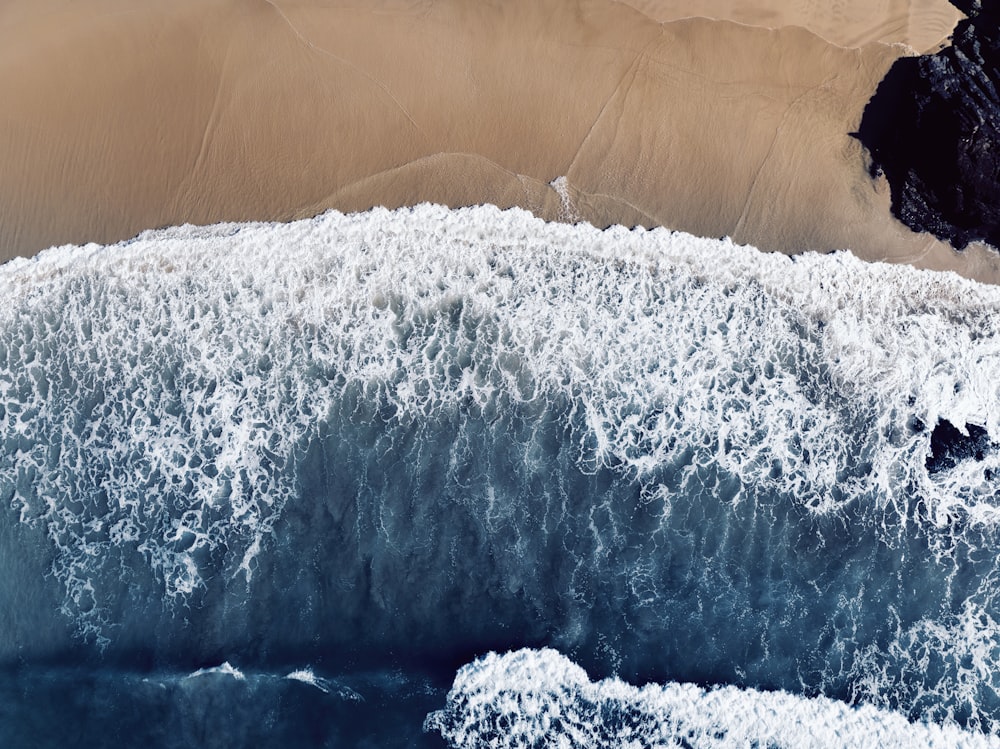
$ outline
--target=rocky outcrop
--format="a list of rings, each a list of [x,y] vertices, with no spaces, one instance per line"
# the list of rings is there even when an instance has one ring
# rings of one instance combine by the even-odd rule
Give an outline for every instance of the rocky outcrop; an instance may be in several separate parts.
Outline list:
[[[988,453],[996,449],[997,445],[992,442],[986,428],[973,424],[966,424],[964,432],[947,420],[940,420],[931,433],[931,453],[927,458],[925,464],[929,473],[933,474],[953,468],[960,462],[967,460],[983,461]]]
[[[954,30],[951,45],[932,55],[901,58],[893,65],[866,108],[857,136],[872,154],[872,176],[884,171],[892,192],[892,213],[913,230],[930,232],[961,250],[971,241],[982,240],[1000,248],[1000,4],[995,0],[950,0],[967,15]]]

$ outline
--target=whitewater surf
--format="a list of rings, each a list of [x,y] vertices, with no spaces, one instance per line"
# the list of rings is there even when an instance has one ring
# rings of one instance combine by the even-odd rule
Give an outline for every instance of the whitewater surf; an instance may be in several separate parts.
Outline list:
[[[95,709],[148,718],[119,722],[127,737],[162,746],[183,745],[184,736],[150,728],[174,721],[221,721],[217,735],[262,746],[297,740],[304,698],[319,713],[310,742],[344,742],[343,726],[362,715],[381,745],[483,746],[505,725],[510,747],[541,741],[619,745],[629,724],[637,745],[689,740],[694,746],[805,745],[786,725],[841,726],[842,745],[863,745],[874,734],[902,745],[992,745],[1000,716],[1000,603],[997,599],[1000,291],[949,275],[862,262],[845,253],[788,257],[679,233],[547,224],[520,210],[424,206],[279,224],[231,224],[150,231],[122,245],[59,248],[0,267],[0,550],[9,572],[0,578],[4,707],[0,728],[9,737],[59,734],[23,701],[91,684]],[[750,724],[690,723],[678,713],[709,700],[771,709],[768,731]]]

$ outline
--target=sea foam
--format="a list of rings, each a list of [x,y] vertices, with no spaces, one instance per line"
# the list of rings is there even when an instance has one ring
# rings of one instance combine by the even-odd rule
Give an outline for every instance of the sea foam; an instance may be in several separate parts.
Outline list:
[[[867,706],[853,707],[821,697],[809,698],[783,693],[724,687],[707,690],[692,684],[651,684],[638,688],[612,678],[593,683],[581,668],[553,650],[523,650],[503,655],[492,653],[460,669],[443,709],[427,716],[424,729],[439,733],[455,749],[490,746],[496,749],[524,749],[541,746],[588,749],[675,749],[682,746],[703,749],[738,749],[744,747],[772,747],[776,749],[865,749],[876,746],[885,749],[964,749],[1000,747],[1000,739],[966,732],[956,727],[910,723],[901,715]]]
[[[519,210],[420,207],[290,223],[184,227],[147,233],[116,247],[59,248],[0,268],[0,492],[17,521],[48,539],[50,571],[62,590],[62,611],[84,636],[105,646],[154,640],[171,659],[204,639],[208,653],[245,643],[307,648],[422,648],[424,655],[522,637],[563,647],[600,669],[693,681],[809,691],[989,732],[1000,717],[1000,645],[997,550],[1000,419],[1000,291],[947,275],[861,262],[846,253],[791,258],[678,233],[546,224]],[[986,447],[935,472],[928,468],[937,424],[985,429]]]

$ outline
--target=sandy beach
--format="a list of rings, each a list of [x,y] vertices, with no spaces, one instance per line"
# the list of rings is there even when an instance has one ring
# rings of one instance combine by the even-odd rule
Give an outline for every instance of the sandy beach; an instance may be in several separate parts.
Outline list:
[[[903,43],[921,53],[933,49],[947,37],[961,16],[956,8],[940,0],[843,0],[833,3],[814,0],[647,0],[623,0],[656,20],[664,22],[695,16],[736,21],[743,24],[776,28],[792,25],[804,27],[827,40],[842,46],[861,46],[872,42]]]
[[[63,0],[17,1],[0,9],[0,258],[29,255],[51,245],[124,240],[145,229],[185,223],[303,218],[331,208],[348,211],[436,202],[454,207],[484,203],[525,207],[545,219],[666,227],[706,236],[728,236],[764,249],[788,252],[851,249],[862,257],[956,271],[977,280],[1000,281],[1000,255],[977,245],[960,254],[929,235],[913,233],[890,215],[888,184],[868,176],[868,156],[850,133],[858,127],[866,102],[895,58],[938,46],[959,15],[945,0],[822,3],[667,0],[512,0],[472,3],[465,0],[177,0],[139,7],[129,0],[97,0],[84,6]]]

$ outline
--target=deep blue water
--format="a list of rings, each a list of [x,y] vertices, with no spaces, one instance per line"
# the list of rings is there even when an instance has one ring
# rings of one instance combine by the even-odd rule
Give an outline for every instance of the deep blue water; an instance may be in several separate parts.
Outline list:
[[[30,667],[0,675],[0,719],[5,747],[198,747],[283,749],[289,747],[445,747],[439,735],[422,731],[425,714],[441,705],[446,685],[434,682],[414,671],[358,672],[328,680],[318,677],[318,686],[289,677],[288,672],[250,672],[234,676],[224,672],[182,673],[164,667],[148,672],[93,667]]]
[[[679,234],[546,225],[519,211],[421,209],[346,217],[333,213],[305,223],[168,229],[113,248],[66,248],[0,268],[0,531],[0,692],[0,743],[6,746],[432,746],[497,744],[497,729],[515,746],[542,745],[482,722],[479,704],[451,693],[448,724],[423,719],[443,706],[457,669],[492,651],[553,647],[598,679],[733,687],[747,704],[780,689],[808,707],[819,696],[988,740],[1000,721],[1000,639],[997,580],[1000,399],[994,376],[1000,369],[1000,292],[946,276],[861,263],[845,255],[791,259]],[[554,657],[517,662],[548,684],[567,667]],[[616,697],[615,727],[653,710]],[[475,733],[448,731],[475,713]],[[318,678],[312,685],[286,676],[304,668]]]

